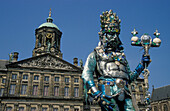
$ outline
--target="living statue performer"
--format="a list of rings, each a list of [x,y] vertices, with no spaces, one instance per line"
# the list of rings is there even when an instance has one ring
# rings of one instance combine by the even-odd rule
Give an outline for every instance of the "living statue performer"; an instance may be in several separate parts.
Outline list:
[[[84,87],[88,94],[89,95],[94,98],[95,101],[97,101],[103,111],[134,111],[134,108],[132,104],[132,101],[130,92],[128,88],[128,85],[136,79],[144,69],[150,63],[150,59],[149,55],[147,56],[143,55],[141,61],[133,72],[130,69],[124,53],[124,49],[122,45],[122,43],[119,38],[120,30],[120,22],[121,22],[117,15],[110,10],[110,11],[103,12],[100,16],[101,20],[101,29],[99,33],[99,37],[100,41],[98,45],[94,50],[88,57],[86,61],[82,75],[83,80],[85,86]],[[98,80],[98,86],[95,85],[93,76],[94,76],[95,73]]]

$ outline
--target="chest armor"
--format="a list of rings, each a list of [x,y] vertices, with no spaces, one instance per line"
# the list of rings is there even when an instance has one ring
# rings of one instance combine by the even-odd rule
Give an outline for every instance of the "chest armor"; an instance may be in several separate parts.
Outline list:
[[[108,77],[108,76],[114,78],[122,78],[128,80],[129,80],[128,71],[127,62],[125,56],[122,56],[122,53],[116,53],[116,57],[114,57],[108,54],[109,55],[101,53],[97,53],[97,71],[99,72],[99,76]]]

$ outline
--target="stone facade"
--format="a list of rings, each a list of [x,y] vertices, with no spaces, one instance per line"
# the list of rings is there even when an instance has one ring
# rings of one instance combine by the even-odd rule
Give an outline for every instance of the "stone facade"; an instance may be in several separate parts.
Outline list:
[[[14,111],[23,111],[22,108],[25,111],[67,111],[68,108],[69,110],[70,111],[81,111],[83,108],[83,87],[81,77],[81,69],[53,55],[49,54],[45,54],[38,56],[34,57],[24,60],[8,64],[7,65],[7,70],[8,71],[4,72],[1,71],[0,75],[1,77],[0,81],[1,97],[0,96],[1,102],[0,109],[1,111],[5,110]],[[44,65],[43,61],[48,60],[45,65]],[[52,64],[48,64],[48,62],[50,63]]]
[[[138,79],[132,83],[131,84],[129,87],[130,90],[131,88],[131,92],[133,104],[135,108],[136,111],[145,111],[146,107],[145,104],[145,100],[144,102],[145,98],[145,86],[144,79],[143,79],[139,77],[138,78]]]
[[[170,111],[170,85],[162,87],[158,88],[157,88],[154,89],[153,87],[151,100],[151,105],[152,111]]]

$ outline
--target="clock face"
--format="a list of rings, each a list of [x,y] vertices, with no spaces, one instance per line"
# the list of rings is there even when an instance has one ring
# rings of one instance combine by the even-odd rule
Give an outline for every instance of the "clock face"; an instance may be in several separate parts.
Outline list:
[[[47,33],[46,36],[48,38],[52,38],[52,33]]]

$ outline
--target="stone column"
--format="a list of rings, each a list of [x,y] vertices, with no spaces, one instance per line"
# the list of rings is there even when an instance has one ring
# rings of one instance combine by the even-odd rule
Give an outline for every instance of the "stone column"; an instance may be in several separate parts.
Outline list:
[[[15,91],[16,95],[20,95],[21,91],[20,93],[22,85],[21,83],[22,81],[22,77],[23,73],[21,72],[18,73],[20,74],[16,76],[19,76],[16,83],[16,91],[15,89],[16,93]]]
[[[38,110],[36,111],[42,111],[42,105],[40,104],[38,104]]]
[[[51,74],[51,80],[49,85],[50,91],[50,96],[54,96],[54,74]]]
[[[3,96],[5,96],[5,97],[9,94],[10,86],[10,81],[11,81],[10,77],[12,74],[11,73],[13,72],[7,72],[7,74],[5,86]]]
[[[54,47],[54,41],[55,43],[54,37],[55,39],[55,33],[52,33],[53,37],[52,36],[51,47]]]
[[[80,111],[83,111],[83,106],[81,104],[80,109]]]
[[[18,107],[19,108],[17,103],[15,103],[14,106],[14,111],[18,111]]]
[[[83,97],[84,94],[83,89],[83,80],[81,79],[81,75],[79,78],[79,96],[82,97]]]
[[[26,104],[26,111],[30,111],[31,109],[31,108],[30,104]]]
[[[35,48],[38,48],[38,44],[39,40],[38,35],[37,33],[36,38]]]
[[[70,107],[70,111],[74,111],[74,105],[71,105]]]
[[[32,83],[33,81],[33,73],[31,73],[29,74],[28,85],[28,95],[32,95],[33,87]]]
[[[59,105],[60,109],[60,111],[64,111],[64,106],[63,105]]]
[[[71,86],[71,91],[70,94],[71,92],[70,96],[73,97],[74,97],[74,76],[71,76],[71,84],[70,82]]]
[[[42,39],[43,37],[43,43],[45,47],[46,45],[46,33],[44,31],[43,35]]]
[[[44,74],[41,74],[40,77],[40,81],[39,94],[41,96],[43,96],[43,90],[44,86],[43,88],[43,82]]]
[[[49,111],[53,111],[53,105],[51,104],[49,104]]]
[[[60,87],[59,92],[60,93],[59,96],[64,97],[64,93],[65,83],[64,77],[65,76],[61,75]]]
[[[0,111],[6,111],[3,109],[4,103],[2,103],[0,102]],[[1,102],[3,100],[0,99]]]

